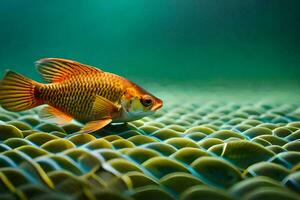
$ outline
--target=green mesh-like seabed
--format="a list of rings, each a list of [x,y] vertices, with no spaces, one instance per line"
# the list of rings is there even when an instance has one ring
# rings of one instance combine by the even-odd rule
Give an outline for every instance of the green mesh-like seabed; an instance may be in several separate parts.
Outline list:
[[[123,125],[109,126],[102,130],[92,134],[75,134],[80,129],[80,125],[74,124],[59,126],[42,121],[36,116],[37,109],[20,113],[11,113],[0,110],[0,199],[92,199],[139,199],[143,200],[152,199],[256,199],[300,199],[300,107],[295,104],[267,103],[258,102],[252,103],[233,103],[229,101],[208,101],[204,103],[190,103],[174,98],[171,104],[167,104],[153,116],[149,117]]]

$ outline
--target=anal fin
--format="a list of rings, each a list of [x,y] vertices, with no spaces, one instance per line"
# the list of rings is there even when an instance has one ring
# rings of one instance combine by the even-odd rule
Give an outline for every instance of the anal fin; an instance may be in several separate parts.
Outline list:
[[[43,120],[53,123],[61,125],[63,125],[71,122],[73,118],[70,116],[55,108],[51,106],[44,106],[39,113],[39,117]]]
[[[106,118],[108,119],[104,119],[93,121],[88,122],[79,132],[82,133],[90,133],[100,129],[104,127],[109,124],[109,123],[113,121],[112,120],[111,118]]]

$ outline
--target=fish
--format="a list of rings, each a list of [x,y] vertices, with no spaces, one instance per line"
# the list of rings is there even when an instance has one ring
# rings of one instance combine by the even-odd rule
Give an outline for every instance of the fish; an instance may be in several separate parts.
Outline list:
[[[144,117],[152,114],[163,106],[163,101],[136,84],[125,78],[115,74],[101,70],[95,67],[80,63],[76,61],[59,58],[46,58],[36,61],[36,68],[46,83],[40,83],[8,69],[0,83],[0,105],[5,109],[12,112],[18,112],[23,111],[44,105],[39,112],[40,119],[61,125],[67,124],[74,120],[84,124],[80,132],[83,133],[90,133],[100,129],[111,123],[124,123],[140,119]]]

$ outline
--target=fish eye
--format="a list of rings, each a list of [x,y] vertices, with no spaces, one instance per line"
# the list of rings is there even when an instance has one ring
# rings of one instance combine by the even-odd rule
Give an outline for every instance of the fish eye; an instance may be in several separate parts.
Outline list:
[[[146,96],[144,97],[140,99],[142,100],[140,100],[142,104],[146,107],[148,107],[152,105],[153,103],[153,101],[151,97],[150,96]]]

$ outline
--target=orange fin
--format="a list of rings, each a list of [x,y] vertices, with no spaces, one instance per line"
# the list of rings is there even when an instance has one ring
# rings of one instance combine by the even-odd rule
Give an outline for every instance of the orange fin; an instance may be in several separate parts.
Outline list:
[[[45,81],[49,83],[60,82],[72,76],[82,74],[88,73],[103,72],[103,71],[94,67],[83,64],[80,63],[75,61],[63,59],[55,58],[47,58],[36,61],[36,65],[37,69],[40,73]]]
[[[78,132],[82,133],[90,133],[100,129],[104,127],[109,124],[109,123],[113,121],[112,120],[111,118],[106,118],[108,119],[103,119],[95,121],[88,122],[81,130],[81,131]]]
[[[53,107],[49,106],[46,106],[42,108],[39,113],[39,117],[43,120],[45,120],[49,122],[54,123],[61,125],[63,125],[71,122],[73,118],[70,116],[69,116],[61,111]]]
[[[41,104],[40,103],[35,97],[35,88],[40,84],[12,71],[7,71],[3,79],[0,83],[0,104],[4,109],[15,112],[26,110],[37,106]]]
[[[101,96],[97,95],[96,95],[92,110],[92,115],[97,116],[95,117],[106,118],[112,118],[112,114],[118,111],[119,109],[119,107],[109,100]]]

